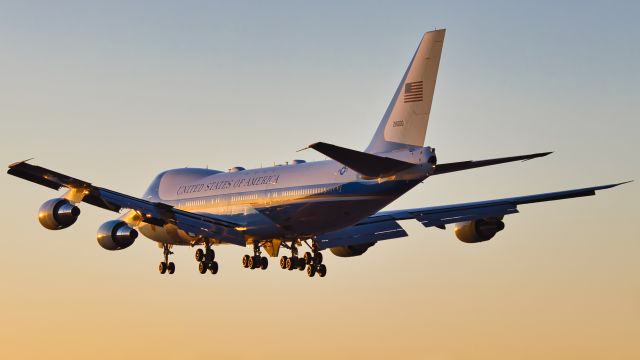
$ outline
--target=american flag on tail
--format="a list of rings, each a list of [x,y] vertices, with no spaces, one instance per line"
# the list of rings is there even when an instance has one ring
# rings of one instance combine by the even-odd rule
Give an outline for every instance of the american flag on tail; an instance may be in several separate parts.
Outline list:
[[[423,100],[423,81],[418,81],[414,82],[409,82],[405,83],[404,88],[404,103],[418,102]]]

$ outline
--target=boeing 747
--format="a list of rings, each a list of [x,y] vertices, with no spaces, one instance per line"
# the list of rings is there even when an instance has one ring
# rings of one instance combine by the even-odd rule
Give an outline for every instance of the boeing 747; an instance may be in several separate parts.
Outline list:
[[[425,226],[441,228],[451,225],[457,238],[467,244],[488,241],[505,228],[504,216],[517,213],[520,205],[594,195],[596,191],[617,187],[621,183],[539,194],[441,206],[381,211],[385,207],[430,177],[487,166],[544,157],[548,152],[481,160],[446,163],[438,163],[435,149],[424,144],[446,30],[442,29],[425,33],[367,148],[360,151],[323,142],[314,143],[307,147],[326,155],[330,160],[311,162],[295,160],[285,165],[253,169],[234,167],[226,171],[197,168],[182,168],[163,171],[155,177],[142,197],[133,197],[24,161],[11,164],[7,173],[56,190],[67,189],[63,196],[44,202],[38,213],[39,222],[47,229],[60,230],[73,225],[80,214],[79,204],[85,203],[118,213],[119,217],[100,226],[97,232],[97,243],[105,249],[115,251],[130,247],[140,233],[159,244],[165,256],[159,266],[160,273],[175,273],[175,264],[168,259],[174,246],[196,247],[195,256],[200,273],[216,274],[219,268],[214,247],[225,243],[250,248],[250,253],[242,257],[242,265],[249,269],[268,269],[268,256],[276,259],[284,248],[287,254],[280,257],[281,269],[306,271],[307,275],[324,277],[328,272],[322,258],[324,249],[340,257],[360,256],[380,241],[405,237],[407,233],[397,221],[413,219]]]

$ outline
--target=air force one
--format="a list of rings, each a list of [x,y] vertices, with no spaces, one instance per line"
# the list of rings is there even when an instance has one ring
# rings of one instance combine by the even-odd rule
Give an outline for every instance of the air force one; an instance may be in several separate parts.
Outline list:
[[[284,165],[254,169],[234,167],[225,172],[199,168],[183,168],[164,171],[157,175],[141,198],[127,195],[23,161],[9,165],[8,174],[57,190],[67,188],[63,196],[45,202],[39,210],[38,219],[45,228],[53,230],[65,229],[75,223],[80,213],[78,205],[82,202],[123,214],[117,219],[106,222],[97,231],[98,244],[108,250],[122,250],[132,245],[139,232],[162,247],[164,258],[159,267],[160,273],[175,273],[175,264],[168,259],[174,245],[198,247],[195,253],[199,272],[216,274],[219,268],[213,247],[224,243],[252,248],[251,254],[242,256],[242,266],[251,269],[268,269],[268,259],[263,252],[276,259],[283,247],[288,254],[279,258],[281,269],[306,271],[309,277],[326,275],[327,269],[323,261],[322,251],[327,250],[340,257],[360,256],[379,241],[405,237],[408,233],[399,225],[398,220],[415,219],[423,225],[443,229],[450,223],[457,238],[467,244],[488,241],[504,228],[503,216],[517,213],[519,205],[593,195],[596,191],[617,187],[621,183],[539,194],[451,205],[384,211],[379,211],[431,176],[516,161],[524,161],[548,155],[548,152],[475,161],[438,163],[434,148],[424,146],[425,138],[445,34],[445,29],[425,33],[369,145],[363,152],[322,142],[307,146],[332,159],[318,162],[293,161]]]

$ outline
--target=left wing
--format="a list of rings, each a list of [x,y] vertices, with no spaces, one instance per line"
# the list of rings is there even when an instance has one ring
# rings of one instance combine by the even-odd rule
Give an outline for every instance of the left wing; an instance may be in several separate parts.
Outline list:
[[[143,222],[160,226],[167,224],[172,224],[188,233],[216,239],[242,246],[246,245],[241,225],[217,217],[184,211],[167,204],[159,202],[152,202],[93,185],[87,182],[38,166],[32,165],[24,161],[10,165],[7,173],[15,176],[56,190],[65,187],[78,193],[81,200],[86,203],[116,212],[124,208],[138,211],[142,216]]]
[[[401,220],[415,219],[426,227],[436,227],[444,229],[447,224],[490,218],[495,218],[510,214],[518,213],[518,205],[595,195],[596,191],[615,187],[627,183],[627,182],[563,191],[476,202],[401,210],[383,211],[373,215],[351,227],[317,236],[316,239],[322,249],[340,246],[347,246],[373,243],[377,241],[403,237],[408,235],[396,221]]]

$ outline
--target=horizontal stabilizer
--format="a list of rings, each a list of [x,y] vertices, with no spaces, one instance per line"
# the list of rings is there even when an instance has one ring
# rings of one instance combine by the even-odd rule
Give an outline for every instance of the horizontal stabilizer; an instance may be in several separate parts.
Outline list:
[[[392,175],[400,171],[405,170],[416,165],[415,164],[399,160],[375,155],[321,142],[318,142],[308,146],[309,147],[346,166],[363,175],[373,178],[384,177]]]
[[[437,175],[446,173],[459,171],[488,166],[517,161],[525,161],[540,157],[547,156],[553,152],[545,152],[543,153],[539,153],[524,155],[492,159],[473,161],[474,160],[441,164],[437,164],[434,173],[431,175]]]

